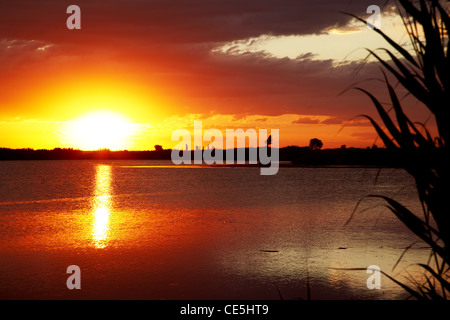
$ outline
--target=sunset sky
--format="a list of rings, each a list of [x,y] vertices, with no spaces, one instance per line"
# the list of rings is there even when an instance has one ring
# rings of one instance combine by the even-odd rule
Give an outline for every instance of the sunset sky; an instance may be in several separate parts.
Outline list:
[[[371,146],[376,140],[375,130],[359,114],[376,115],[368,97],[355,90],[340,93],[355,83],[380,95],[385,94],[385,84],[373,79],[382,77],[379,64],[369,62],[355,75],[367,53],[364,48],[374,49],[387,46],[376,33],[340,12],[349,12],[367,19],[366,7],[374,4],[382,7],[381,29],[400,42],[407,41],[400,19],[384,1],[278,0],[239,1],[233,0],[185,0],[35,1],[0,1],[0,147],[17,148],[42,148],[69,147],[87,149],[106,147],[113,149],[146,150],[157,144],[170,149],[178,143],[170,140],[175,128],[193,130],[194,120],[203,120],[203,129],[249,128],[280,129],[280,147],[291,145],[307,145],[310,139],[316,137],[322,140],[326,149],[343,145],[359,147]],[[81,7],[81,30],[68,30],[66,8],[73,3]],[[425,121],[427,114],[417,113],[418,120]]]

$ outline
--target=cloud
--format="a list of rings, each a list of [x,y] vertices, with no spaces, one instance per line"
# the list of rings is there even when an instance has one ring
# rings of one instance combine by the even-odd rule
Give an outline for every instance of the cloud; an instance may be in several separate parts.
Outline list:
[[[19,65],[23,62],[26,61],[28,65],[37,63],[48,57],[48,55],[54,45],[53,44],[38,40],[5,39],[0,39],[0,59],[1,63],[0,66],[3,70],[17,67]]]
[[[0,19],[3,25],[10,25],[9,33],[25,39],[31,34],[39,34],[46,38],[66,42],[99,40],[97,36],[102,36],[108,39],[113,37],[117,39],[125,36],[163,43],[192,43],[225,42],[259,36],[263,34],[279,35],[320,33],[331,27],[345,26],[351,18],[339,12],[348,12],[365,16],[367,7],[373,3],[383,7],[384,1],[350,1],[346,0],[338,1],[324,0],[308,1],[286,0],[260,0],[256,1],[224,0],[111,0],[106,3],[99,0],[78,0],[77,5],[81,8],[83,36],[91,39],[82,39],[73,32],[67,30],[64,23],[67,18],[66,9],[71,3],[67,1],[56,1],[45,0],[38,3],[31,0],[22,0],[3,4]]]
[[[292,124],[318,124],[322,122],[318,119],[314,119],[307,117],[302,117],[296,120],[292,121]]]
[[[322,121],[321,120],[321,124],[343,124],[344,120],[343,120],[339,118],[333,117],[331,117],[329,118]]]
[[[340,125],[353,127],[357,126],[360,127],[364,127],[369,126],[367,127],[372,127],[372,125],[367,119],[360,117],[354,117],[350,119],[344,119],[335,117],[331,117],[329,118],[324,120],[320,122],[320,124],[335,125],[339,124]]]
[[[353,83],[381,75],[377,64],[367,63],[359,77],[351,77],[359,65],[355,62],[339,66],[334,65],[332,60],[317,60],[313,53],[306,53],[296,59],[280,59],[261,52],[233,55],[213,50],[227,43],[243,41],[262,36],[321,34],[330,30],[345,30],[351,18],[339,12],[348,12],[364,16],[368,5],[377,4],[382,7],[385,1],[343,1],[319,0],[315,1],[277,0],[244,1],[230,0],[151,0],[112,0],[107,2],[96,0],[78,0],[77,5],[81,8],[82,30],[67,30],[65,23],[67,18],[66,9],[71,3],[67,1],[37,1],[25,0],[4,3],[0,12],[0,39],[16,39],[15,53],[0,61],[1,75],[8,78],[8,84],[0,89],[4,104],[0,105],[0,112],[15,112],[25,108],[19,88],[24,85],[31,89],[43,83],[49,88],[94,74],[124,82],[138,81],[162,97],[171,99],[174,114],[232,114],[238,120],[247,115],[274,116],[286,114],[319,115],[337,119],[347,119],[362,113],[373,113],[371,102],[361,93],[350,91],[342,95],[338,95]],[[386,92],[379,83],[370,83],[370,89],[374,94]],[[8,55],[4,48],[7,42],[2,42],[0,54]]]

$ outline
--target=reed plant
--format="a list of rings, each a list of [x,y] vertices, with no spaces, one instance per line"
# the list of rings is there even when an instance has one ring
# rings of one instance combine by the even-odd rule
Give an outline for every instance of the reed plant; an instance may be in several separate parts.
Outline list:
[[[391,197],[372,195],[382,199],[395,216],[421,240],[430,248],[430,259],[419,265],[423,272],[420,277],[412,279],[411,283],[397,280],[384,273],[416,298],[433,300],[450,299],[450,155],[448,145],[450,141],[450,58],[448,54],[450,46],[448,33],[450,24],[447,2],[435,0],[398,0],[397,7],[409,39],[408,47],[394,41],[380,29],[373,28],[387,43],[390,47],[374,50],[368,49],[369,55],[373,57],[381,64],[383,76],[389,98],[389,108],[385,108],[380,99],[364,88],[354,87],[368,96],[376,109],[380,119],[364,115],[371,123],[387,149],[394,151],[395,157],[394,162],[402,167],[414,178],[421,206],[420,212],[414,212]],[[399,96],[399,90],[405,90],[409,99],[413,99],[426,108],[435,124],[432,129],[430,123],[413,122],[405,111],[411,104],[405,105],[404,98]],[[364,19],[351,15],[362,22],[367,23]]]

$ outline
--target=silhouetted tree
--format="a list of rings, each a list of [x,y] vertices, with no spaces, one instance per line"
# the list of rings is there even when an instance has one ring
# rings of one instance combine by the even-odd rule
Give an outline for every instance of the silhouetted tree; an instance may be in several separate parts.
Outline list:
[[[309,146],[310,150],[320,150],[323,146],[323,145],[322,141],[316,138],[314,138],[310,140]]]
[[[155,150],[156,151],[163,151],[163,147],[160,145],[156,145],[154,146]]]

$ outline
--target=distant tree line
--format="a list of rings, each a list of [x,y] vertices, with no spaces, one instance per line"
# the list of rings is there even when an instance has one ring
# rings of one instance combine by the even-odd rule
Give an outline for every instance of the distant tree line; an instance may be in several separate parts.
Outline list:
[[[409,155],[402,154],[394,155],[395,151],[392,151],[385,148],[368,148],[364,149],[343,147],[334,149],[325,149],[321,150],[316,148],[293,146],[289,146],[278,149],[280,161],[289,161],[296,165],[358,165],[381,166],[397,167],[407,157],[408,161],[429,161],[429,159],[437,159],[427,154],[423,154],[417,153]],[[171,149],[164,149],[159,147],[152,151],[113,151],[106,149],[94,151],[85,151],[69,148],[65,149],[57,148],[50,150],[18,149],[0,148],[0,160],[171,160]],[[245,148],[245,158],[249,160],[250,148]],[[194,152],[204,152],[201,150],[196,151],[180,151],[189,153],[194,160]],[[234,153],[236,159],[237,151],[235,148]],[[275,151],[273,148],[271,152]]]

